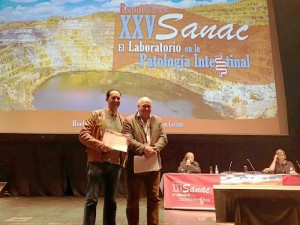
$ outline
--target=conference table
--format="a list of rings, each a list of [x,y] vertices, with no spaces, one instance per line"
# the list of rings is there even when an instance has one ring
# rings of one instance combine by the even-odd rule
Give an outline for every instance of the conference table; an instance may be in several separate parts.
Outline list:
[[[300,186],[300,175],[269,174],[246,173],[218,174],[195,174],[173,173],[164,173],[160,185],[164,198],[164,209],[169,209],[203,210],[215,210],[214,185],[228,185],[228,187],[233,186],[244,185],[273,186]]]
[[[223,223],[232,222],[236,225],[298,225],[300,224],[300,186],[289,186],[281,185],[283,186],[269,185],[251,185],[248,184],[244,185],[214,185],[214,189],[216,220],[217,223]]]

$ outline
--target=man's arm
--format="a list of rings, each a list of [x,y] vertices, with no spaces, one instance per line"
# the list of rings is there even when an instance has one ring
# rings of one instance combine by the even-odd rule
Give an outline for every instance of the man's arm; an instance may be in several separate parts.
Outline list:
[[[277,163],[278,156],[275,154],[272,162],[269,167],[269,168],[273,173],[275,171],[276,161]]]
[[[128,136],[129,140],[129,148],[133,151],[138,155],[143,155],[143,150],[144,150],[146,146],[147,145],[136,140],[139,138],[135,137],[140,134],[136,133],[138,132],[135,127],[135,120],[134,122],[132,118],[125,118],[124,127],[124,134]],[[140,141],[141,139],[141,138],[139,139]]]
[[[201,169],[198,163],[194,161],[194,162],[191,163],[190,167],[190,171],[193,173],[201,173]]]
[[[167,145],[168,141],[167,136],[163,128],[162,123],[160,119],[161,118],[157,118],[158,122],[158,132],[157,130],[159,137],[158,135],[158,139],[154,144],[155,149],[156,147],[156,151],[160,151]]]
[[[102,141],[93,136],[94,135],[97,133],[96,129],[97,127],[97,123],[99,115],[99,111],[95,111],[90,114],[89,118],[85,121],[84,125],[79,134],[79,139],[81,143],[87,146],[87,147],[97,151],[104,151],[104,152],[112,150],[108,147],[104,145]],[[101,132],[101,128],[100,126],[98,132],[100,132]],[[101,136],[104,134],[97,134],[97,136]]]
[[[296,171],[294,164],[290,161],[288,161],[289,169],[289,173],[292,174],[298,174]]]
[[[186,173],[187,169],[187,166],[185,161],[181,161],[179,166],[177,170],[178,173]]]

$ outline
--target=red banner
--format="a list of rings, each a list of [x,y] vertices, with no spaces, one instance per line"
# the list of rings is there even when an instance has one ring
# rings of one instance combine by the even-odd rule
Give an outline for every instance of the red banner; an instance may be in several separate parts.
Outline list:
[[[283,175],[282,178],[282,185],[285,186],[300,186],[300,175]]]
[[[229,174],[193,174],[171,173],[165,173],[161,182],[163,184],[164,202],[164,208],[169,209],[179,209],[202,210],[215,210],[215,205],[213,189],[213,185],[224,184],[237,184],[235,185],[244,184],[270,185],[272,186],[276,185],[291,186],[300,186],[300,175],[291,175],[269,174],[249,174],[245,173]]]
[[[174,209],[198,209],[213,210],[215,209],[213,189],[213,184],[220,184],[220,176],[213,174],[190,174],[187,176],[180,174],[165,174],[163,178],[164,188],[164,207]]]

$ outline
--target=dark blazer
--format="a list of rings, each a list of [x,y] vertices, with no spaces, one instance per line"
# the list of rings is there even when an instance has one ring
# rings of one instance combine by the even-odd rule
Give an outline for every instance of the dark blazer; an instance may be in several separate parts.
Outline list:
[[[141,122],[138,117],[138,113],[125,117],[125,124],[124,133],[130,135],[131,141],[130,145],[128,147],[128,151],[127,156],[125,160],[125,167],[133,172],[133,161],[134,155],[144,155],[143,150],[145,147],[147,142],[145,133]],[[166,145],[168,143],[167,136],[163,128],[161,120],[158,116],[151,115],[150,120],[150,137],[151,141],[150,146],[157,148],[158,154],[158,159],[161,167],[161,161],[160,152]]]
[[[178,168],[178,172],[181,173],[201,173],[201,169],[198,162],[194,161],[190,163],[192,164],[188,166],[186,164],[186,160],[182,160]]]

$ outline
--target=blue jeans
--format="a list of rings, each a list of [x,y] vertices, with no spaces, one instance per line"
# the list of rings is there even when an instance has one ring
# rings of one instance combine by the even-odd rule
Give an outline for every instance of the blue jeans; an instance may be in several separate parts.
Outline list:
[[[99,193],[103,183],[104,191],[104,197],[103,220],[103,225],[116,225],[116,211],[117,207],[115,199],[119,180],[121,170],[121,166],[119,165],[107,162],[99,163],[88,162],[87,169],[87,183],[86,198],[84,208],[84,216],[83,225],[95,225],[96,217],[96,209],[98,201]]]

